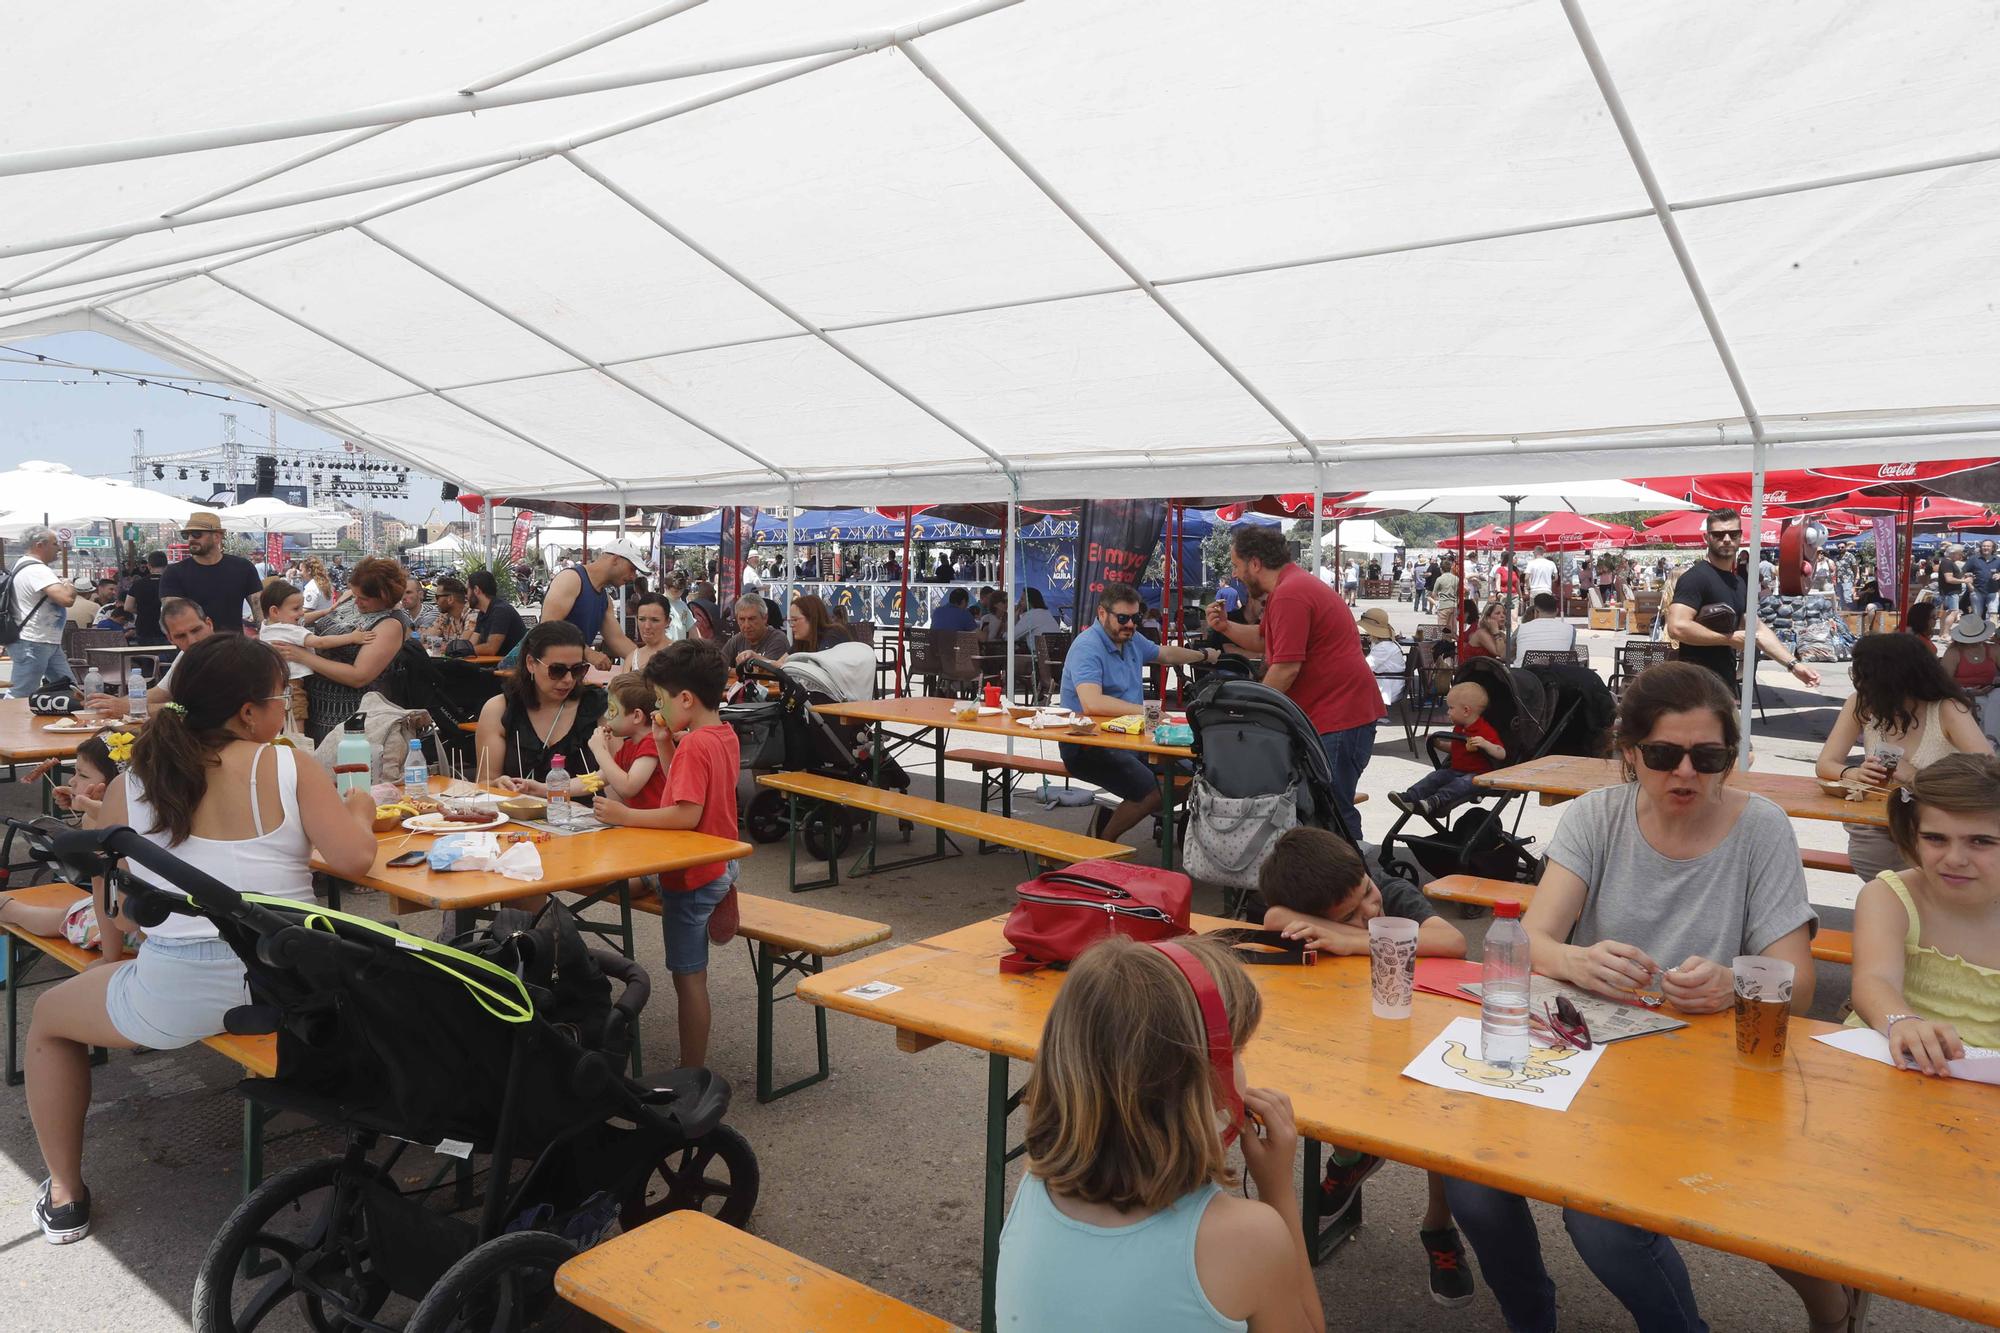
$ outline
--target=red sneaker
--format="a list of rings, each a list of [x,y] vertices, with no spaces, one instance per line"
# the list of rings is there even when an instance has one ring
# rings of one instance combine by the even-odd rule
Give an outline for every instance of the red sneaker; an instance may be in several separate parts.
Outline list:
[[[737,934],[740,922],[738,891],[733,885],[728,893],[713,909],[707,923],[707,930],[712,943],[719,946],[728,944]]]

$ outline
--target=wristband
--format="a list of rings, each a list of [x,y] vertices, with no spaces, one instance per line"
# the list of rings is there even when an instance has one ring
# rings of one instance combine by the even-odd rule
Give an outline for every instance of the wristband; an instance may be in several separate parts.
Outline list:
[[[1891,1035],[1895,1023],[1906,1020],[1922,1018],[1920,1014],[1908,1013],[1897,1013],[1885,1016],[1881,1030],[1886,1039]]]

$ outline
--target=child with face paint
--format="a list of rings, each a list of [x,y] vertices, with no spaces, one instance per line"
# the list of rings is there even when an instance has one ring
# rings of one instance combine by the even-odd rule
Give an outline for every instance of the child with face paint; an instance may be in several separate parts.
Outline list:
[[[605,796],[635,809],[658,809],[663,802],[667,786],[667,757],[660,753],[651,722],[656,702],[656,690],[641,672],[633,671],[616,676],[608,685],[608,707],[601,725],[592,735],[588,745],[605,781]]]

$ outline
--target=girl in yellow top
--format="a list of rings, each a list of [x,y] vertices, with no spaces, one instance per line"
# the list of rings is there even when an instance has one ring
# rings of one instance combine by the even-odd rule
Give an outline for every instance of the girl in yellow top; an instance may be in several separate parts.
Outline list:
[[[2000,762],[1991,755],[1957,754],[1936,761],[1890,801],[1890,833],[1914,869],[1884,872],[1862,889],[1855,916],[1854,1021],[1886,1032],[1892,1056],[1906,1066],[1934,1075],[1945,1075],[1945,1061],[1963,1057],[1966,1043],[2000,1049]]]

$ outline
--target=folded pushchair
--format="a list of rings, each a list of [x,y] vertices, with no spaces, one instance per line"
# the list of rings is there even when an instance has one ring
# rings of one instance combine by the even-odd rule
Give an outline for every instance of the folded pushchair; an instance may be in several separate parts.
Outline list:
[[[1466,806],[1437,815],[1413,811],[1402,812],[1382,840],[1379,859],[1387,872],[1420,884],[1424,878],[1463,874],[1531,883],[1538,876],[1538,858],[1528,849],[1534,840],[1507,829],[1504,819],[1505,808],[1525,794],[1481,788]],[[1510,666],[1497,658],[1483,657],[1468,661],[1453,674],[1453,683],[1476,682],[1486,690],[1489,702],[1485,717],[1499,735],[1510,766],[1554,753],[1588,752],[1563,747],[1576,745],[1582,700],[1575,692],[1551,688],[1541,670]],[[1433,733],[1425,742],[1434,769],[1448,766],[1456,733]],[[1602,681],[1583,667],[1583,671],[1602,688]]]
[[[827,718],[814,705],[872,699],[875,665],[873,650],[863,643],[841,643],[819,652],[792,654],[782,666],[753,657],[737,665],[738,681],[765,697],[725,705],[721,718],[738,733],[742,769],[756,771],[800,771],[907,793],[910,776],[886,750],[877,754],[866,727]],[[813,857],[823,860],[843,854],[872,817],[868,812],[816,804],[802,820],[806,846]],[[783,793],[761,788],[743,805],[744,829],[755,842],[781,841],[790,834],[789,802]]]
[[[639,1086],[621,1072],[648,986],[645,972],[623,957],[584,949],[559,905],[537,923],[515,911],[453,948],[318,905],[234,891],[124,827],[71,832],[49,821],[9,824],[27,835],[33,856],[79,886],[100,875],[125,895],[127,912],[144,927],[175,912],[208,918],[245,966],[251,1002],[227,1015],[230,1032],[277,1034],[276,1076],[242,1081],[238,1091],[268,1112],[291,1111],[347,1132],[345,1152],[274,1173],[244,1199],[211,1242],[195,1284],[192,1324],[203,1333],[302,1322],[313,1329],[540,1329],[571,1326],[552,1285],[558,1266],[620,1226],[629,1229],[674,1209],[700,1207],[737,1226],[747,1222],[758,1191],[758,1164],[748,1142],[721,1121],[731,1100],[728,1082],[706,1070],[678,1070],[659,1087]],[[455,1159],[458,1180],[411,1186],[401,1159],[412,1143]],[[173,889],[164,891],[126,877],[121,858],[143,866]]]

